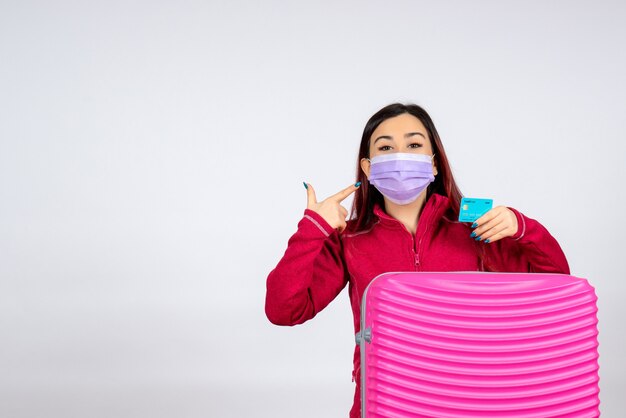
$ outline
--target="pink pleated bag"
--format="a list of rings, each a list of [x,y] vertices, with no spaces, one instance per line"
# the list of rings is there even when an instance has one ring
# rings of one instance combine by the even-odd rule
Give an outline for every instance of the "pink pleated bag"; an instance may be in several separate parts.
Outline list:
[[[585,279],[559,274],[493,273],[384,273],[370,283],[363,297],[361,315],[361,332],[356,336],[361,348],[362,417],[514,418],[566,417],[577,418],[599,417],[599,384],[597,312],[595,291]]]

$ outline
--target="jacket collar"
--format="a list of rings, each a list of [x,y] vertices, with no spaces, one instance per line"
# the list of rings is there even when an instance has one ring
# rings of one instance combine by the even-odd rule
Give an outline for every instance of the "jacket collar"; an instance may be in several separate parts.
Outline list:
[[[432,217],[437,220],[443,216],[449,205],[449,201],[448,197],[433,192],[425,203],[420,215],[421,218],[429,219]],[[375,204],[373,210],[374,214],[380,219],[381,223],[390,224],[397,224],[399,221],[386,213],[379,204]]]

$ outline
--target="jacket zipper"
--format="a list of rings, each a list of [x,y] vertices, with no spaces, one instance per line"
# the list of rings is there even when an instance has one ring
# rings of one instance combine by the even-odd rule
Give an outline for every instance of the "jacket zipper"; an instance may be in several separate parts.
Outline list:
[[[424,235],[426,235],[428,228],[428,224],[427,222],[424,232],[420,238],[418,244],[416,252],[415,250],[416,260],[416,268],[419,264],[419,253],[421,249],[421,245]]]
[[[428,229],[428,221],[426,225],[424,232],[420,237],[417,247],[417,249],[415,245],[415,239],[412,234],[402,223],[398,221],[406,232],[411,236],[412,246],[411,250],[413,255],[414,263],[414,267],[415,271],[419,271],[420,261],[419,252],[421,248],[421,245],[423,237],[426,233]],[[417,236],[417,229],[416,234]]]
[[[417,248],[415,248],[415,237],[414,239],[411,233],[413,247],[412,250],[414,255],[415,265],[415,271],[416,271],[420,270],[419,265],[420,265],[420,261],[419,254],[421,249],[421,245],[423,238],[426,234],[428,230],[428,222],[426,222],[426,225],[423,233],[420,237],[419,241],[418,242]],[[416,232],[417,234],[417,229]]]
[[[414,239],[412,234],[411,233],[412,245],[412,251],[414,258],[414,267],[415,271],[418,271],[419,269],[420,260],[419,258],[419,254],[415,247],[415,237]]]

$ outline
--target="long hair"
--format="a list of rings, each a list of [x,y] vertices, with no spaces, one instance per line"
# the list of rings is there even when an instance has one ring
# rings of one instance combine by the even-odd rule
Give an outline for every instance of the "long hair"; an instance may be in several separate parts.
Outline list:
[[[420,105],[395,103],[382,108],[369,119],[364,129],[359,149],[357,162],[356,179],[362,183],[361,187],[356,191],[351,211],[351,219],[355,220],[354,231],[357,232],[368,228],[374,219],[373,210],[375,203],[384,208],[384,200],[382,194],[373,186],[369,182],[359,163],[364,158],[370,158],[369,152],[371,136],[377,127],[386,120],[406,113],[411,114],[421,121],[428,133],[432,146],[438,171],[434,181],[428,186],[426,201],[434,192],[449,198],[450,208],[454,215],[458,217],[460,202],[462,195],[455,181],[441,140],[432,120],[426,111]]]

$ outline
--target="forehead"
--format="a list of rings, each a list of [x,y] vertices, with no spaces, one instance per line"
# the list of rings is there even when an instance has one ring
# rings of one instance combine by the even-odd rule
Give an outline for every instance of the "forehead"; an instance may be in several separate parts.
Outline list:
[[[403,135],[409,132],[420,132],[424,134],[424,136],[428,138],[427,130],[419,119],[412,115],[407,113],[406,113],[385,120],[376,128],[372,134],[372,138],[375,138],[381,135],[390,135],[388,136]]]

